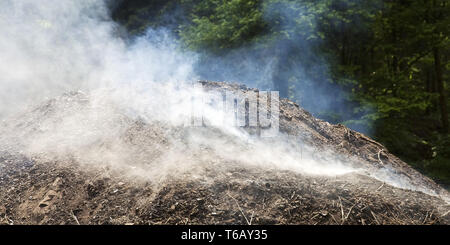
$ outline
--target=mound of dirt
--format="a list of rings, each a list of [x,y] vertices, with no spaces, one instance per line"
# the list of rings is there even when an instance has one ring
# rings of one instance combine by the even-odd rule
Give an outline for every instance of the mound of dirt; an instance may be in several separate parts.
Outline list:
[[[333,125],[315,118],[290,100],[280,99],[280,129],[282,133],[306,144],[313,149],[311,154],[321,156],[330,151],[349,166],[362,171],[351,171],[336,175],[308,174],[289,167],[281,169],[278,165],[248,164],[262,160],[256,156],[232,157],[220,153],[249,147],[232,136],[213,128],[190,129],[134,118],[110,108],[104,118],[99,109],[92,116],[87,108],[90,102],[89,96],[79,93],[70,93],[50,101],[30,111],[4,123],[2,141],[15,143],[2,146],[0,157],[0,224],[362,224],[450,224],[450,209],[448,192],[388,152],[385,147],[371,139],[342,125]],[[242,92],[254,91],[241,85],[227,83],[201,81],[206,90]],[[83,129],[90,129],[88,135],[72,124],[74,120],[66,121],[75,111],[82,115]],[[192,130],[210,139],[206,144],[193,144]],[[90,142],[63,141],[73,136],[83,139],[97,139]],[[49,140],[27,145],[39,136],[46,135]],[[216,141],[221,141],[219,150],[213,147]],[[93,118],[100,120],[103,124],[91,123]],[[262,142],[254,147],[262,146],[272,142]],[[249,150],[245,153],[262,153],[259,151]],[[14,137],[23,139],[16,144]],[[70,131],[58,131],[61,127]],[[101,137],[91,137],[100,133]],[[280,161],[287,159],[280,156]],[[55,131],[59,134],[48,134]]]

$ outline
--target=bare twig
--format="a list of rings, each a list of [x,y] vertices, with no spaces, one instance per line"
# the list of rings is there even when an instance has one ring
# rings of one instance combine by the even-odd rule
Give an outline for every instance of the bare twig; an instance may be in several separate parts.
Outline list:
[[[376,145],[382,148],[383,148],[385,147],[381,144],[375,141],[360,133],[356,132],[355,134],[356,138],[365,140],[366,141]]]
[[[173,217],[168,217],[170,218],[166,219],[165,224],[169,224],[168,223],[172,218]]]
[[[341,224],[343,224],[344,220],[344,211],[342,203],[340,196],[338,196],[339,200],[339,202],[341,210]]]
[[[311,221],[320,215],[320,213],[317,213],[317,214],[310,218],[310,222]]]
[[[232,196],[228,193],[227,194],[228,196],[234,200],[237,205],[238,208],[245,219],[248,225],[251,225],[251,223],[247,218],[239,204],[237,200]]]
[[[252,223],[253,217],[255,212],[253,211],[251,216],[250,219],[249,225],[253,224]]]
[[[330,215],[336,224],[339,224],[339,221],[338,223],[334,216],[330,213]]]
[[[382,185],[379,185],[381,186],[377,188],[376,192],[377,192],[383,187],[385,183],[383,181]]]
[[[373,212],[374,211],[370,211],[375,220],[378,226],[379,224],[380,226],[380,224],[376,216]]]
[[[74,210],[71,210],[71,214],[75,221],[76,221],[77,225],[81,225],[80,224],[78,220],[73,211]]]
[[[377,156],[378,154],[378,159],[380,163],[380,164],[384,165],[384,164],[381,159],[380,155],[383,150],[382,148],[380,151],[379,149]]]
[[[360,199],[358,199],[350,209],[343,222],[345,222],[348,218],[352,210],[358,203]]]
[[[429,214],[429,211],[427,211],[424,219],[422,223],[422,224],[426,224],[427,219]],[[432,213],[431,212],[431,214],[432,214]],[[430,216],[431,218],[431,215]]]

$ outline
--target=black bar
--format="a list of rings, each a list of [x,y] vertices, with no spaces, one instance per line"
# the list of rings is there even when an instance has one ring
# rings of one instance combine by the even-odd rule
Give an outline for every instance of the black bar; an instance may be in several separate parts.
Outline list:
[[[154,241],[175,242],[174,244],[182,244],[192,242],[207,244],[230,243],[243,242],[247,244],[271,244],[281,241],[298,241],[294,244],[312,244],[305,241],[324,242],[353,242],[360,241],[361,243],[374,242],[382,243],[395,241],[404,242],[408,240],[414,241],[418,239],[438,239],[442,236],[446,241],[450,230],[448,226],[221,226],[202,225],[198,226],[0,226],[0,237],[11,235],[16,240],[28,236],[38,239],[48,240],[50,238],[55,238],[81,242],[85,239],[102,241],[122,241],[127,243],[140,241],[139,244],[155,244]],[[214,238],[210,237],[214,231]]]

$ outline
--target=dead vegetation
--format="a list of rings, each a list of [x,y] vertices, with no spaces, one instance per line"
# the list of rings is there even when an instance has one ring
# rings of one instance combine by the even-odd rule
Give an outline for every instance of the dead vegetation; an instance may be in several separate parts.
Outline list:
[[[123,179],[106,174],[97,175],[92,171],[83,171],[75,164],[71,166],[60,166],[56,163],[38,163],[16,159],[3,159],[0,165],[1,175],[0,179],[1,219],[2,224],[311,224],[364,225],[387,224],[449,224],[448,206],[439,198],[426,195],[422,193],[394,188],[367,177],[353,174],[335,178],[311,177],[284,171],[253,169],[244,169],[230,164],[224,172],[211,170],[204,177],[195,180],[186,176],[187,181],[175,179],[157,188],[150,183],[140,181],[130,182],[128,178]],[[442,211],[447,207],[447,215]]]

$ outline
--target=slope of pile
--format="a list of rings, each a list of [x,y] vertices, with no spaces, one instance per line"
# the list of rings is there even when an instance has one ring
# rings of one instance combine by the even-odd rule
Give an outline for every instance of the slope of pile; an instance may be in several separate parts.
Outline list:
[[[3,123],[2,144],[0,159],[0,223],[5,224],[450,224],[448,193],[429,178],[425,177],[391,154],[382,145],[359,133],[340,125],[332,125],[315,118],[296,104],[284,99],[280,101],[280,131],[309,146],[304,149],[304,162],[309,161],[308,155],[333,173],[330,161],[345,162],[340,174],[312,174],[282,162],[289,158],[277,156],[266,163],[256,155],[265,153],[260,148],[275,142],[249,143],[248,139],[243,141],[218,129],[208,127],[196,129],[176,126],[132,117],[108,106],[91,114],[91,98],[81,93],[70,93],[50,101],[30,111]],[[251,90],[236,84],[202,81],[205,89],[247,92]],[[297,159],[299,154],[287,152]],[[85,125],[80,129],[77,122],[81,122]],[[332,152],[333,160],[326,152]],[[359,171],[346,171],[350,168]]]

